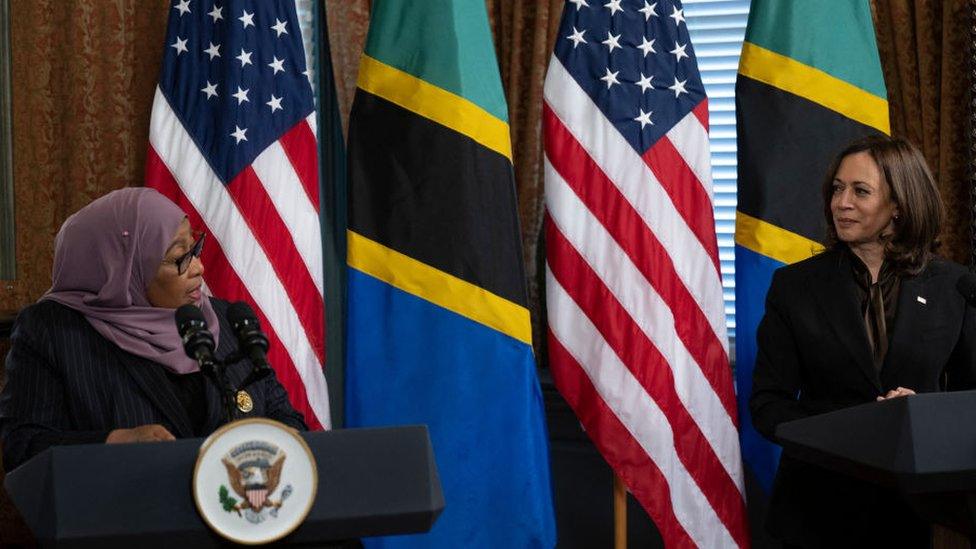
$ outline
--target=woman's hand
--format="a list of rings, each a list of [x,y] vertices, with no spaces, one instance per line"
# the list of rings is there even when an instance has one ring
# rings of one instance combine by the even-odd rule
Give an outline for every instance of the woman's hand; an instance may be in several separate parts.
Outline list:
[[[888,399],[912,395],[917,394],[911,389],[901,387],[897,387],[896,389],[888,391],[886,395],[882,396],[878,396],[876,400],[880,401]]]
[[[128,429],[118,429],[111,431],[106,439],[105,443],[123,443],[164,441],[175,440],[175,437],[164,427],[158,424],[150,424]]]

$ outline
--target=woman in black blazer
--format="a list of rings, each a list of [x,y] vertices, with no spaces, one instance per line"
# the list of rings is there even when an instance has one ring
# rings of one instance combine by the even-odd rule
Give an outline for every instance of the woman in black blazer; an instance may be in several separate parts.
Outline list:
[[[965,268],[934,256],[945,212],[933,179],[919,151],[905,140],[876,136],[854,143],[838,155],[823,186],[824,212],[828,228],[827,251],[776,271],[767,295],[765,315],[757,331],[758,351],[750,408],[755,429],[776,443],[775,429],[781,423],[850,406],[924,392],[973,388],[976,381],[976,313],[956,289],[957,280],[966,273]],[[895,492],[802,462],[786,452],[782,455],[771,497],[766,529],[789,545],[814,547],[898,545],[924,548],[930,544],[930,529]]]
[[[52,287],[37,303],[20,312],[11,337],[12,347],[5,361],[7,382],[0,396],[0,430],[5,470],[10,470],[51,445],[84,443],[153,441],[207,435],[223,423],[225,414],[220,393],[204,379],[197,364],[184,353],[174,318],[175,309],[188,303],[199,306],[217,342],[216,356],[223,358],[239,348],[226,316],[227,303],[207,296],[202,285],[203,267],[199,258],[206,235],[192,232],[186,216],[176,205],[151,188],[125,188],[99,198],[69,218],[59,232],[56,242]],[[247,397],[239,396],[239,417],[267,416],[303,431],[306,427],[301,414],[293,409],[283,388],[272,374],[246,388]],[[227,379],[236,388],[253,368],[247,360],[227,365]]]

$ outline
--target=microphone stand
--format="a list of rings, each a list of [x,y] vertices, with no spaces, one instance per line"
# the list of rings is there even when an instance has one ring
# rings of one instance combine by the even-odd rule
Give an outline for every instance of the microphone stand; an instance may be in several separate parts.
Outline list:
[[[225,372],[225,367],[226,361],[222,361],[206,359],[200,361],[201,370],[204,374],[213,384],[220,394],[225,416],[226,424],[236,420],[235,392],[228,379]]]
[[[214,338],[208,329],[203,313],[195,305],[187,304],[178,308],[175,313],[177,328],[184,350],[188,356],[196,361],[205,377],[210,381],[220,394],[227,424],[236,420],[235,406],[235,392],[226,375],[226,366],[231,356],[221,360],[214,356],[216,346]]]
[[[236,395],[239,390],[244,390],[255,382],[270,374],[270,370],[265,371],[255,368],[243,381],[240,387],[236,389],[232,386],[226,374],[226,366],[243,360],[245,356],[236,350],[222,359],[203,357],[198,357],[201,370],[217,389],[220,394],[224,409],[226,422],[229,423],[237,419]]]

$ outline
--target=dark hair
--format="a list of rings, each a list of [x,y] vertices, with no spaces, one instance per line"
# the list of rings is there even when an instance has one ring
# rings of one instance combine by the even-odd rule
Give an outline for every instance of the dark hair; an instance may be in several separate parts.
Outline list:
[[[924,268],[940,244],[939,236],[945,219],[945,210],[936,184],[923,156],[917,148],[905,139],[883,136],[870,136],[853,142],[837,155],[830,167],[822,187],[823,206],[827,229],[826,245],[830,249],[843,244],[838,240],[832,217],[831,204],[834,179],[841,163],[846,156],[866,151],[876,163],[900,214],[893,220],[894,232],[885,242],[885,256],[888,261],[892,261],[899,272],[907,274],[916,274]]]

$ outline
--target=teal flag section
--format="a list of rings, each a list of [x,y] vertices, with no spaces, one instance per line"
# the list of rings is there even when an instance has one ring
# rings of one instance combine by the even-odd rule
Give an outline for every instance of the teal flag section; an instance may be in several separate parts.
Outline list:
[[[867,1],[853,0],[834,2],[819,0],[752,0],[745,40],[822,71],[880,97],[887,98],[886,90],[874,33],[870,6]]]
[[[465,98],[503,121],[508,122],[507,105],[502,87],[484,0],[425,0],[421,2],[397,0],[375,0],[372,7],[371,25],[365,49],[367,55],[438,87]]]

